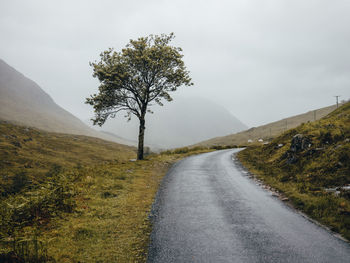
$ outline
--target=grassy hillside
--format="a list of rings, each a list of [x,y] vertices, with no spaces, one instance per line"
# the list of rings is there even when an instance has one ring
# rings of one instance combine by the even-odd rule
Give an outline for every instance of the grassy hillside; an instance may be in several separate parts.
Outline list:
[[[9,123],[0,121],[0,176],[1,192],[5,194],[6,190],[2,187],[10,187],[13,178],[21,174],[25,175],[32,183],[39,182],[46,177],[47,173],[53,170],[69,169],[80,166],[95,165],[112,161],[125,161],[136,156],[134,148],[114,143],[91,137],[84,136],[45,132],[37,129],[14,125]]]
[[[350,190],[346,187],[350,185],[350,103],[347,103],[327,116],[315,122],[303,124],[294,129],[289,130],[266,145],[249,147],[237,155],[243,164],[268,184],[281,191],[291,200],[294,205],[315,219],[329,226],[335,231],[339,232],[350,241]]]
[[[208,147],[216,145],[220,146],[235,145],[248,145],[248,140],[252,140],[253,144],[257,142],[259,139],[263,139],[265,141],[269,141],[273,138],[280,135],[287,130],[294,128],[303,123],[312,122],[320,119],[336,109],[335,105],[319,109],[295,116],[284,119],[264,125],[257,127],[252,128],[238,133],[229,135],[228,136],[218,137],[205,141],[196,144],[196,146],[201,146]]]
[[[107,140],[129,145],[136,145],[126,140],[98,132],[90,128],[76,117],[56,104],[52,98],[38,85],[10,66],[0,59],[0,120],[8,121],[16,124],[25,125],[38,128],[46,131],[91,136],[101,138]]]
[[[148,217],[159,183],[171,164],[186,155],[202,152],[199,148],[194,152],[185,149],[147,157],[145,161],[130,161],[130,158],[136,158],[134,148],[116,144],[90,137],[52,133],[1,122],[0,127],[0,186],[2,195],[0,197],[0,262],[145,262],[151,226]]]

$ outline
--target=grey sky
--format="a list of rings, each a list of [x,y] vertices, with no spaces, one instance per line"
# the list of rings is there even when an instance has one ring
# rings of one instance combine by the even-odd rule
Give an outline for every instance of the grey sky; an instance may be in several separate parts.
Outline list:
[[[243,122],[250,126],[255,126],[307,111],[315,108],[327,106],[335,102],[333,95],[342,95],[341,99],[350,99],[350,0],[343,0],[233,0],[193,1],[159,0],[97,1],[0,0],[0,57],[27,76],[35,81],[54,98],[57,103],[80,118],[86,119],[92,116],[90,106],[83,104],[85,98],[97,90],[98,83],[91,75],[92,71],[87,62],[98,59],[99,53],[109,47],[113,47],[119,50],[131,39],[146,35],[175,32],[176,37],[174,45],[183,47],[186,64],[191,73],[195,86],[181,89],[176,93],[182,96],[199,96],[208,98],[224,106]]]

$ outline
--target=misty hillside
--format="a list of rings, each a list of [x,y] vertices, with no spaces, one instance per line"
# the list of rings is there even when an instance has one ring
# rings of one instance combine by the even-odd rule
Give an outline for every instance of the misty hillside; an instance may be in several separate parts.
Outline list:
[[[164,107],[156,106],[151,108],[154,114],[147,113],[146,118],[146,124],[145,143],[161,149],[179,147],[184,146],[217,136],[221,136],[241,131],[248,127],[232,115],[227,109],[208,100],[200,98],[186,98],[178,97],[169,103],[164,103]],[[130,140],[137,140],[138,132],[138,121],[135,117],[128,123],[122,113],[114,119],[109,119],[101,129],[112,132]]]
[[[123,144],[124,142],[121,138],[119,139],[93,130],[73,115],[56,104],[50,96],[44,91],[33,81],[29,79],[0,59],[0,119],[33,127],[52,132],[56,132],[91,136],[118,142]]]
[[[241,145],[245,145],[248,143],[248,139],[252,143],[256,143],[259,139],[263,139],[263,141],[268,141],[277,136],[288,130],[296,127],[303,123],[312,122],[320,119],[336,109],[336,105],[330,106],[311,111],[305,113],[290,117],[274,122],[263,125],[258,127],[254,127],[244,131],[238,133],[232,134],[225,136],[213,138],[209,140],[203,141],[195,145],[198,146],[203,146],[207,147],[214,146]]]

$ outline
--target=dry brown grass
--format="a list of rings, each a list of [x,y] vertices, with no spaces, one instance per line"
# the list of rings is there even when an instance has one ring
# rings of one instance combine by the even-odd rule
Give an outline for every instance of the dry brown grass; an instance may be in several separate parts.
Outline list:
[[[188,155],[209,151],[208,149],[188,149],[171,153],[148,156],[144,161],[129,161],[136,156],[133,148],[120,145],[88,137],[50,133],[5,123],[0,125],[2,137],[0,139],[1,159],[1,178],[0,185],[3,190],[10,190],[18,179],[29,177],[33,182],[24,180],[23,185],[11,190],[16,190],[9,196],[0,197],[1,204],[0,215],[2,219],[0,231],[0,244],[0,255],[10,255],[14,252],[12,245],[30,244],[30,240],[39,240],[44,247],[39,254],[49,262],[145,262],[151,228],[148,217],[159,183],[171,164]],[[32,208],[26,200],[31,195],[36,201],[32,203],[39,207],[45,204],[33,218],[27,216],[22,222],[16,211],[22,211],[24,204],[30,212]],[[64,187],[65,194],[60,197],[68,200],[53,199],[49,188],[45,186],[49,185]],[[57,208],[57,200],[70,204],[69,211]],[[26,253],[27,259],[35,254],[34,247],[26,246],[30,248]],[[11,218],[15,217],[22,225],[12,224]],[[8,234],[5,224],[10,226],[15,230]],[[62,177],[58,185],[54,181]],[[21,256],[20,251],[15,251]]]
[[[250,139],[254,142],[251,144],[256,144],[258,139],[262,139],[265,141],[269,141],[273,138],[278,136],[287,130],[294,128],[303,123],[312,122],[314,121],[316,115],[316,120],[320,119],[336,109],[335,105],[319,109],[295,116],[284,119],[271,123],[257,127],[231,135],[221,137],[217,137],[209,140],[198,143],[196,146],[210,147],[216,145],[220,146],[231,145],[249,145],[248,140]]]

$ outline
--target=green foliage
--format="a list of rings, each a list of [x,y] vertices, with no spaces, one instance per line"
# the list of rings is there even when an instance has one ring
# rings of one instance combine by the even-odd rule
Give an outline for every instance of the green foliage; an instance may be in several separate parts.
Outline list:
[[[67,213],[71,213],[75,205],[73,198],[75,194],[72,183],[75,179],[76,175],[72,174],[59,174],[50,180],[35,189],[31,189],[16,195],[11,195],[5,198],[0,201],[0,239],[3,247],[0,251],[0,258],[15,257],[26,262],[47,262],[47,248],[46,243],[38,239],[38,227],[48,222],[53,217],[58,215],[63,212]],[[25,228],[29,226],[33,228],[34,233],[26,233]]]
[[[301,125],[294,129],[289,130],[266,145],[250,147],[239,153],[239,157],[243,164],[257,173],[266,182],[276,188],[283,192],[293,201],[294,205],[316,219],[342,234],[350,240],[350,230],[349,226],[350,218],[350,196],[345,190],[341,190],[340,195],[335,195],[326,191],[329,188],[339,188],[350,184],[350,103],[347,103],[327,116],[315,122]],[[301,134],[310,141],[310,145],[299,151],[292,151],[291,146],[292,137],[297,134]]]
[[[1,196],[4,197],[8,196],[10,194],[15,194],[19,192],[26,186],[31,182],[25,170],[19,170],[10,178],[7,176],[3,176],[8,179],[8,183],[7,184],[2,186],[2,189]]]
[[[171,150],[167,150],[160,153],[162,155],[166,155],[183,154],[194,153],[201,152],[205,152],[210,151],[210,149],[206,147],[194,146],[196,147],[184,147],[178,148]]]
[[[173,150],[173,153],[176,154],[189,153],[187,152],[191,151],[191,149],[187,147],[182,147],[184,148],[180,148]]]
[[[102,126],[109,117],[115,117],[118,112],[122,111],[126,111],[126,116],[129,120],[132,114],[136,116],[140,121],[138,159],[143,159],[143,141],[145,125],[145,116],[151,103],[154,102],[162,106],[162,100],[171,101],[172,99],[169,93],[177,90],[181,85],[192,86],[191,79],[182,59],[181,48],[172,46],[169,44],[174,37],[173,33],[167,35],[142,37],[137,40],[130,40],[129,44],[120,53],[111,48],[101,53],[99,62],[89,63],[93,68],[93,77],[96,77],[100,81],[99,92],[86,99],[86,103],[93,106],[95,112],[95,116],[92,123]]]
[[[12,247],[6,252],[0,254],[0,262],[21,262],[36,263],[51,262],[55,261],[50,257],[48,255],[46,242],[40,240],[37,233],[33,233],[32,237],[27,238],[23,237],[15,237],[11,239],[5,240],[0,241],[4,247]]]
[[[142,37],[137,40],[130,40],[130,43],[120,52],[116,52],[112,48],[101,53],[101,61],[89,64],[93,67],[93,76],[99,79],[101,83],[99,87],[99,94],[95,94],[85,100],[88,104],[93,105],[96,113],[94,124],[102,125],[110,115],[113,117],[117,112],[125,110],[130,118],[131,113],[139,118],[146,113],[148,103],[154,101],[162,106],[161,99],[171,101],[172,99],[168,92],[175,91],[180,85],[192,85],[190,77],[182,59],[181,48],[177,48],[169,45],[170,41],[174,38],[173,34],[167,35]]]

